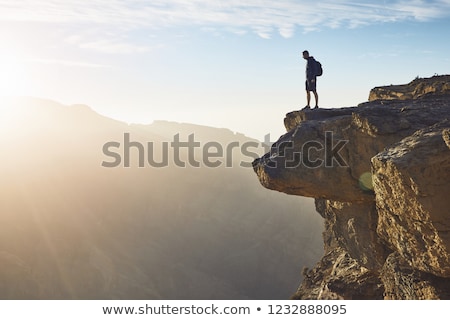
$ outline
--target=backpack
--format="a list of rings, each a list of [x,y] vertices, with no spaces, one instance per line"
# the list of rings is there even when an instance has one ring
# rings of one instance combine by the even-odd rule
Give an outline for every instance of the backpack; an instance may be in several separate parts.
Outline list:
[[[321,63],[319,61],[315,60],[315,75],[317,76],[321,76],[323,73],[323,69]]]

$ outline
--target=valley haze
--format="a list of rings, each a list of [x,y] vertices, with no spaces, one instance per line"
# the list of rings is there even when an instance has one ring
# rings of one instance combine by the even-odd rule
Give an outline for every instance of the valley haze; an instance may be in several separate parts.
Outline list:
[[[120,141],[128,132],[135,142],[163,145],[177,135],[185,142],[192,133],[200,143],[214,141],[221,145],[251,143],[259,146],[258,153],[263,155],[264,149],[258,141],[225,129],[163,121],[158,121],[150,125],[131,125],[99,115],[84,105],[65,106],[49,100],[30,98],[2,100],[0,135],[1,176],[0,187],[2,198],[0,205],[0,298],[5,299],[285,299],[295,292],[303,266],[312,266],[322,253],[321,235],[323,219],[315,213],[313,201],[270,192],[261,188],[253,176],[252,169],[239,166],[249,158],[237,152],[233,153],[233,167],[178,167],[170,164],[166,168],[139,167],[139,148],[130,149],[130,167],[105,168],[100,164],[106,159],[101,149],[107,141]],[[200,153],[189,153],[180,147],[180,160],[202,161]]]

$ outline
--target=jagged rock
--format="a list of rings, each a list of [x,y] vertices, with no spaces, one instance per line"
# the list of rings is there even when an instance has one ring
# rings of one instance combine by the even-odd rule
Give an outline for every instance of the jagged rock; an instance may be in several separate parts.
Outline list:
[[[291,297],[294,299],[321,299],[325,300],[336,299],[383,299],[383,295],[384,289],[378,274],[362,266],[354,259],[342,248],[338,247],[331,251],[327,252],[315,268],[305,273],[303,282],[296,293]]]
[[[448,147],[450,148],[450,129],[444,129],[442,135],[445,142]]]
[[[323,234],[325,255],[315,268],[305,274],[303,282],[299,290],[293,298],[299,299],[383,299],[383,285],[376,270],[381,268],[387,255],[382,244],[378,242],[376,233],[377,217],[374,203],[344,203],[318,199],[316,203],[316,209],[325,219],[325,230]]]
[[[392,253],[386,260],[386,262],[381,271],[381,277],[384,287],[384,298],[391,300],[406,299],[411,300],[422,299],[450,299],[450,279],[442,278],[423,272],[417,270],[413,268],[397,253]]]
[[[294,111],[287,114],[284,123],[288,132],[273,145],[270,152],[253,162],[253,167],[262,185],[267,188],[291,194],[316,198],[316,209],[325,220],[324,242],[325,254],[314,269],[304,273],[304,280],[294,297],[301,299],[447,299],[450,295],[450,214],[448,215],[450,182],[450,76],[416,80],[405,86],[378,87],[372,90],[370,101],[351,108]]]
[[[348,108],[323,109],[323,108],[311,110],[293,111],[287,114],[284,120],[285,127],[288,132],[296,128],[301,122],[309,120],[321,120],[333,118],[343,116],[347,116],[351,115],[355,108]]]
[[[366,203],[367,202],[356,203],[343,203],[335,201],[325,200],[323,216],[325,217],[325,230],[323,236],[324,237],[325,251],[330,251],[337,247],[341,247],[348,251],[349,256],[354,259],[362,266],[373,270],[381,267],[384,263],[387,254],[385,249],[379,240],[376,233],[378,217],[374,202]]]
[[[416,269],[434,274],[438,276],[450,277],[450,222],[449,201],[450,179],[450,149],[444,139],[444,130],[450,128],[450,120],[445,120],[434,126],[417,132],[411,136],[406,138],[386,151],[379,154],[372,159],[374,170],[374,187],[379,216],[378,229],[378,234],[396,250],[405,259]]]
[[[450,94],[450,75],[445,76],[437,76],[426,79],[417,78],[408,84],[404,85],[395,85],[379,87],[372,89],[369,95],[369,101],[380,100],[400,100],[417,99],[429,94]]]

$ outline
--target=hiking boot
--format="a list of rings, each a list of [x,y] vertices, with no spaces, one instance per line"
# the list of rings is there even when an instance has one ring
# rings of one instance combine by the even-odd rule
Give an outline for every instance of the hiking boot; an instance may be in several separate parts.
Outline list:
[[[314,108],[314,109],[318,109],[319,107],[317,104]]]
[[[309,105],[307,106],[306,106],[301,110],[310,110],[311,109]]]

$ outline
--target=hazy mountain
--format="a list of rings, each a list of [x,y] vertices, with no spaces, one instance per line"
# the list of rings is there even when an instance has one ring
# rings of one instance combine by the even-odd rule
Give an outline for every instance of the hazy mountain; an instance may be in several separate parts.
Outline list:
[[[252,168],[239,167],[240,161],[251,162],[250,153],[264,154],[262,147],[253,147],[243,154],[242,147],[246,142],[253,146],[259,142],[229,130],[161,121],[148,125],[130,125],[101,116],[85,105],[65,106],[46,100],[24,98],[2,101],[1,106],[0,135],[0,298],[27,299],[245,299],[287,299],[296,289],[302,267],[311,266],[322,254],[322,220],[315,211],[313,201],[266,190],[255,180]],[[191,134],[202,145],[191,152],[188,147],[179,148],[179,160],[188,164],[184,169],[176,166],[172,144],[176,136],[186,144]],[[168,149],[169,166],[157,169],[146,161],[151,150],[155,161],[162,161],[165,142]],[[208,143],[209,163],[223,163],[214,169],[206,166],[203,146]],[[130,166],[125,166],[125,154],[129,150]],[[107,166],[117,160],[113,154],[121,160],[118,166]],[[189,165],[189,161],[201,163],[199,168]],[[144,153],[145,165],[139,168]],[[145,153],[136,146],[139,141]],[[126,152],[127,138],[131,144]]]

